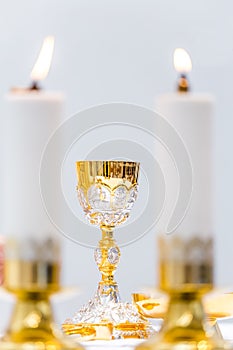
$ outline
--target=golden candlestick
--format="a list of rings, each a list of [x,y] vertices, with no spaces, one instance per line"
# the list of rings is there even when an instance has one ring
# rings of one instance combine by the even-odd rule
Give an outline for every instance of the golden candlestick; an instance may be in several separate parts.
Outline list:
[[[174,350],[178,349],[191,350],[209,350],[231,348],[218,335],[215,328],[208,319],[205,313],[202,301],[202,296],[212,289],[213,275],[212,240],[195,237],[190,239],[181,238],[174,235],[171,237],[161,238],[159,246],[160,260],[160,285],[161,289],[169,294],[169,300],[168,307],[161,330],[157,336],[138,346],[135,350]]]
[[[31,245],[33,258],[29,259],[23,258],[23,253],[27,254],[28,250],[20,251],[19,241],[14,239],[6,243],[6,257],[4,265],[4,287],[16,296],[16,302],[9,325],[5,334],[1,339],[0,344],[0,349],[38,350],[69,350],[82,349],[81,345],[77,345],[64,337],[62,333],[55,326],[49,298],[55,292],[59,292],[60,265],[58,257],[58,247],[57,242],[50,239],[45,241],[42,245],[33,240]],[[27,243],[27,249],[30,249]]]
[[[151,334],[152,330],[149,324],[138,312],[136,307],[129,303],[125,303],[121,302],[117,283],[114,278],[114,276],[120,257],[120,250],[115,241],[113,236],[114,228],[126,221],[135,202],[137,197],[137,186],[139,170],[139,163],[124,161],[81,161],[76,163],[78,183],[77,189],[79,201],[89,222],[94,225],[98,226],[102,232],[102,238],[99,242],[98,246],[95,250],[94,257],[102,277],[94,298],[70,319],[66,320],[63,326],[64,332],[68,334],[76,332],[82,335],[82,329],[88,327],[93,327],[96,332],[95,339],[105,339],[134,337],[135,338],[146,338]]]

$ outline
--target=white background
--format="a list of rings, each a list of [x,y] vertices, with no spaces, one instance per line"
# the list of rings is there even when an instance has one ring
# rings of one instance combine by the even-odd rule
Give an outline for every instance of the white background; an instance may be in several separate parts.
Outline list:
[[[232,225],[233,171],[232,151],[233,147],[233,86],[233,23],[232,18],[233,4],[229,1],[198,0],[192,1],[178,0],[174,1],[164,0],[139,1],[133,0],[62,0],[16,1],[10,0],[1,4],[0,21],[0,72],[0,92],[2,96],[11,86],[29,84],[29,74],[35,60],[44,37],[51,33],[56,38],[55,51],[52,67],[49,76],[43,84],[46,89],[63,91],[66,96],[66,118],[85,108],[98,104],[109,102],[129,102],[152,108],[157,94],[174,90],[176,78],[172,63],[173,50],[177,47],[185,47],[191,55],[193,62],[193,70],[190,76],[193,91],[213,93],[216,99],[216,121],[215,125],[216,145],[216,285],[233,285],[232,263],[233,231]],[[137,290],[144,285],[156,285],[156,241],[154,232],[150,232],[144,238],[122,249],[122,257],[117,276],[123,299],[130,299],[130,291]],[[92,257],[92,250],[78,245],[64,238],[63,275],[63,285],[81,286],[82,294],[72,299],[65,300],[58,311],[59,321],[68,316],[93,294],[98,278],[97,270]]]

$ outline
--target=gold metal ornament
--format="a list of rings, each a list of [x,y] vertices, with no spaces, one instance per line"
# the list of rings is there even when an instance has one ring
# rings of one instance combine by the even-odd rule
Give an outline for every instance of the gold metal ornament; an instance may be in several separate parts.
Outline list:
[[[93,299],[73,316],[71,319],[66,320],[63,326],[64,332],[68,334],[77,330],[77,334],[82,333],[82,328],[93,325],[97,332],[96,339],[110,339],[106,334],[107,330],[112,326],[112,331],[111,338],[115,339],[120,338],[147,338],[153,331],[148,321],[139,314],[137,309],[133,304],[121,302],[117,283],[115,280],[114,275],[120,259],[120,250],[114,238],[114,229],[121,224],[126,221],[135,202],[137,197],[138,187],[139,163],[135,162],[121,161],[80,161],[76,163],[78,184],[77,187],[78,198],[84,212],[90,224],[98,226],[102,233],[102,237],[94,253],[95,260],[102,277]],[[103,327],[104,333],[98,330]]]
[[[210,322],[205,312],[202,300],[203,295],[212,289],[213,283],[213,240],[197,237],[187,238],[183,238],[173,234],[172,236],[160,238],[159,247],[160,260],[159,264],[160,274],[160,289],[169,294],[169,300],[162,327],[157,336],[136,347],[136,350],[175,350],[179,349],[186,350],[201,350],[228,349],[232,348],[219,336],[219,331],[213,318]]]
[[[29,350],[79,350],[84,349],[79,345],[64,337],[63,333],[55,326],[50,301],[50,297],[54,292],[58,292],[60,289],[59,281],[60,277],[60,261],[59,246],[57,241],[49,238],[43,242],[39,242],[35,239],[17,239],[13,238],[8,241],[5,246],[4,279],[4,288],[16,296],[16,303],[8,326],[6,332],[0,341],[0,350]]]

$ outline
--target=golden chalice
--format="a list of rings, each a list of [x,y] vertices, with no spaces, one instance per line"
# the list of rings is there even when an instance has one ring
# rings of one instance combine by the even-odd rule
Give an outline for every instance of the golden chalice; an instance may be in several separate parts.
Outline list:
[[[113,277],[120,259],[120,250],[115,241],[113,236],[113,232],[116,227],[126,221],[135,202],[137,197],[138,185],[139,163],[124,161],[80,161],[76,163],[78,184],[77,189],[79,201],[87,218],[90,223],[99,227],[102,233],[102,237],[94,253],[94,257],[102,277],[94,297],[80,310],[76,313],[72,319],[67,320],[63,326],[64,332],[68,334],[80,334],[82,337],[82,329],[87,326],[91,328],[96,332],[92,338],[97,339],[113,339],[130,337],[139,338],[145,338],[149,336],[152,331],[150,325],[138,312],[136,307],[130,303],[125,303],[121,302],[117,283]]]

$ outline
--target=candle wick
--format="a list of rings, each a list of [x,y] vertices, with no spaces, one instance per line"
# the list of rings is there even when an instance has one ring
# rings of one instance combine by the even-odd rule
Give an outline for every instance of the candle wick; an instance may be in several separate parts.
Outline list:
[[[32,84],[31,84],[29,89],[32,91],[36,91],[41,89],[39,86],[37,81],[33,81]]]
[[[186,92],[190,91],[190,87],[189,82],[186,75],[187,74],[181,73],[178,81],[177,90],[179,92]]]

